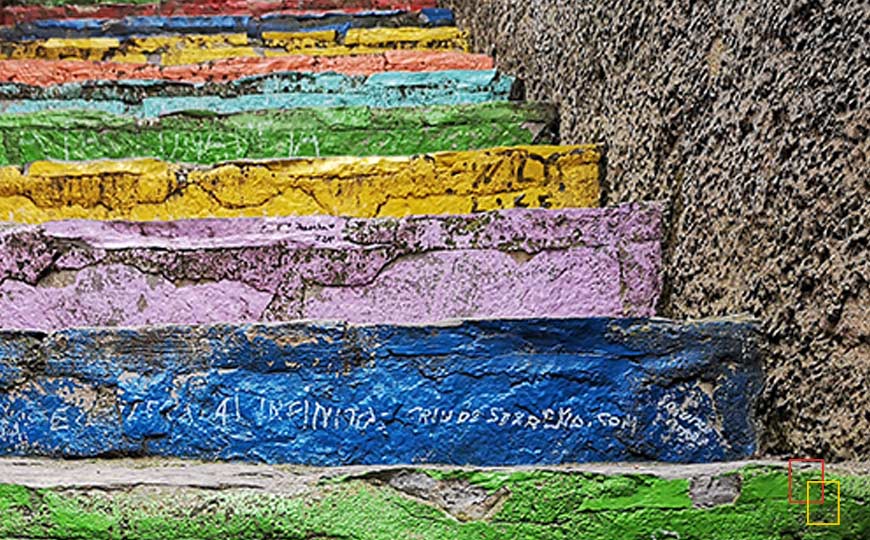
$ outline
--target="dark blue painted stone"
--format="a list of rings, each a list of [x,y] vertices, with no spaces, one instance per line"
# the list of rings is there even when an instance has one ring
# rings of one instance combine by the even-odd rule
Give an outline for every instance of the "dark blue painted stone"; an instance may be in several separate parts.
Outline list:
[[[273,325],[69,330],[53,334],[0,333],[0,454],[78,457],[109,455],[153,455],[326,465],[425,463],[470,464],[486,466],[601,461],[659,460],[673,462],[705,462],[745,458],[756,449],[751,410],[762,383],[753,328],[749,323],[717,321],[681,324],[658,320],[566,319],[463,322],[454,326],[354,326],[308,323]]]
[[[194,33],[205,34],[228,33],[245,33],[254,38],[260,38],[263,32],[285,32],[334,30],[343,36],[351,28],[393,27],[408,26],[429,27],[452,26],[455,22],[452,10],[431,8],[416,12],[406,12],[398,10],[364,12],[347,14],[329,13],[315,16],[276,14],[260,18],[248,16],[134,16],[116,20],[108,19],[52,19],[35,21],[0,30],[0,39],[10,40],[55,38],[118,37],[144,36],[171,33]]]

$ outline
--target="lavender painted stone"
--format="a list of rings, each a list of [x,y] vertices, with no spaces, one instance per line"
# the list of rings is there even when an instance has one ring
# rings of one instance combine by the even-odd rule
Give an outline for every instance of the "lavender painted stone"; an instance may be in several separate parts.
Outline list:
[[[460,216],[434,216],[370,220],[320,216],[268,219],[207,220],[145,223],[67,221],[34,226],[14,225],[0,229],[0,328],[51,330],[67,327],[270,322],[306,319],[339,320],[355,323],[423,323],[462,318],[652,316],[660,290],[660,209],[654,205],[629,205],[610,209],[516,210]]]

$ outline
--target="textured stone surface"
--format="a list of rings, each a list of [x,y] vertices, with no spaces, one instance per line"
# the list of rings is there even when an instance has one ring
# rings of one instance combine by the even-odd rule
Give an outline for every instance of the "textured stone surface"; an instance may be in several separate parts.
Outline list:
[[[0,538],[66,538],[161,540],[195,538],[199,540],[324,539],[385,540],[424,538],[428,540],[531,539],[545,540],[593,538],[597,539],[810,540],[856,540],[870,535],[870,511],[865,503],[870,497],[870,470],[832,467],[830,477],[841,482],[841,527],[807,527],[803,506],[786,503],[786,473],[782,465],[742,464],[695,466],[627,466],[559,468],[555,470],[419,468],[348,468],[327,470],[243,465],[222,465],[143,460],[58,462],[27,460],[0,460],[0,476],[7,485],[0,486]],[[740,486],[736,503],[704,508],[695,506],[689,484],[694,485],[697,475],[732,481]],[[834,507],[814,507],[816,519],[826,517]],[[814,479],[805,473],[799,481]]]
[[[339,11],[349,13],[376,10],[398,10],[413,11],[435,7],[435,0],[414,0],[410,1],[392,0],[248,0],[166,1],[159,2],[134,0],[122,3],[114,0],[82,2],[59,0],[39,1],[3,0],[4,9],[0,14],[0,24],[7,25],[38,20],[64,18],[107,18],[116,19],[129,16],[263,15],[277,12],[286,13],[302,13],[313,15],[325,11]]]
[[[268,31],[252,36],[245,33],[201,34],[167,34],[123,37],[55,38],[22,41],[8,40],[0,41],[0,58],[15,59],[32,58],[63,61],[67,59],[88,60],[101,60],[142,64],[180,65],[201,63],[224,58],[281,56],[291,54],[310,54],[324,56],[334,56],[352,54],[368,54],[393,49],[415,49],[468,51],[467,37],[455,27],[422,28],[418,27],[396,28],[352,28],[343,33],[333,29],[294,31]]]
[[[376,54],[330,57],[325,56],[297,55],[269,58],[242,58],[220,59],[209,63],[180,66],[165,66],[96,61],[0,60],[0,82],[39,86],[47,86],[75,82],[121,80],[159,80],[198,83],[217,81],[234,81],[244,77],[285,72],[333,72],[348,75],[368,75],[389,71],[405,71],[490,70],[493,66],[492,58],[484,55],[450,51],[394,50]]]
[[[386,217],[419,214],[460,214],[509,208],[557,208],[598,206],[600,150],[593,146],[533,146],[529,147],[504,147],[462,152],[447,152],[400,157],[350,157],[308,158],[228,163],[208,168],[164,163],[153,159],[86,162],[34,162],[25,168],[0,166],[0,213],[6,220],[32,223],[70,219],[117,219],[144,221],[208,217],[250,217],[322,214],[362,217]]]
[[[119,19],[52,19],[20,24],[14,27],[0,28],[0,40],[31,40],[52,38],[119,37],[183,33],[203,34],[220,33],[244,33],[255,37],[270,31],[304,31],[334,30],[344,35],[350,28],[369,28],[380,27],[391,28],[417,26],[424,27],[448,26],[454,23],[451,10],[429,9],[413,12],[401,12],[391,11],[325,14],[318,17],[295,14],[273,14],[265,18],[240,15],[161,17],[126,17]]]
[[[323,217],[147,223],[56,222],[40,226],[10,226],[0,232],[0,327],[48,330],[72,326],[122,326],[327,319],[365,323],[435,322],[447,319],[509,317],[652,316],[660,288],[660,215],[656,207],[624,207],[604,210],[516,210],[476,215],[388,220],[357,220]]]
[[[681,324],[662,320],[593,318],[471,321],[439,326],[361,326],[313,323],[269,325],[171,326],[130,329],[75,329],[49,334],[9,331],[0,334],[0,454],[82,457],[116,454],[151,455],[328,465],[419,463],[498,465],[640,460],[702,462],[737,459],[751,455],[755,448],[751,410],[762,379],[751,324],[737,321],[705,321]]]
[[[597,140],[608,142],[607,203],[650,199],[671,201],[664,313],[677,318],[748,312],[760,317],[768,342],[764,448],[769,452],[844,458],[870,458],[870,308],[868,239],[870,208],[870,137],[870,65],[867,61],[869,12],[867,2],[716,1],[712,2],[613,2],[584,5],[554,0],[532,2],[452,0],[441,3],[456,8],[459,22],[475,36],[477,50],[495,53],[500,67],[525,79],[528,96],[560,103],[565,142]]]
[[[467,104],[509,100],[514,79],[502,76],[493,70],[451,70],[439,72],[383,72],[365,76],[354,76],[334,73],[286,73],[252,76],[227,82],[218,81],[199,84],[171,81],[98,81],[94,83],[72,83],[47,87],[0,83],[0,112],[13,113],[66,110],[88,110],[150,118],[186,111],[201,110],[225,114],[248,111],[313,107],[368,106],[384,108]]]
[[[71,161],[148,157],[177,162],[211,164],[234,159],[268,159],[292,157],[405,155],[452,150],[466,150],[506,145],[548,144],[556,141],[557,112],[549,106],[504,102],[468,106],[382,109],[368,107],[301,109],[220,116],[182,113],[145,123],[132,118],[101,113],[66,111],[0,116],[0,165],[20,164],[49,159]]]

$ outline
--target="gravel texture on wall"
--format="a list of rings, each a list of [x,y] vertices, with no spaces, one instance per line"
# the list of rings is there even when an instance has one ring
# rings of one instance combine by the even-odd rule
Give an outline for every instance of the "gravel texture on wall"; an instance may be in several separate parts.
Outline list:
[[[761,410],[763,451],[770,454],[811,455],[833,459],[870,459],[870,304],[868,240],[870,233],[870,136],[870,4],[856,1],[742,1],[568,2],[564,0],[448,0],[444,3],[456,9],[460,25],[472,31],[475,51],[495,54],[498,67],[523,79],[529,99],[556,102],[560,107],[564,143],[603,141],[609,145],[605,204],[652,199],[667,201],[669,209],[665,291],[660,311],[670,317],[701,317],[747,312],[761,318],[769,347],[766,356],[768,379]]]

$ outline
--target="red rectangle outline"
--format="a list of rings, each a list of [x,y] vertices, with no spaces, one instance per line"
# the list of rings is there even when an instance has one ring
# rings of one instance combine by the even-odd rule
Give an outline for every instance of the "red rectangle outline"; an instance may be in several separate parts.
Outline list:
[[[792,487],[793,483],[792,468],[793,462],[798,462],[821,463],[821,481],[824,482],[824,477],[825,463],[824,459],[808,458],[793,458],[788,460],[788,502],[791,504],[800,504],[804,505],[819,504],[824,504],[824,484],[821,484],[821,500],[816,501],[796,500],[798,501],[792,499]]]

